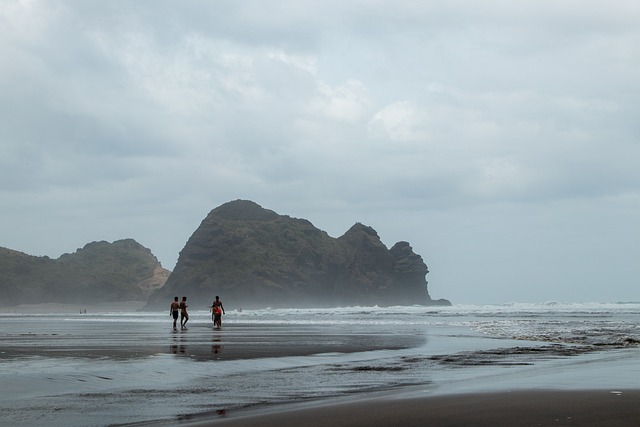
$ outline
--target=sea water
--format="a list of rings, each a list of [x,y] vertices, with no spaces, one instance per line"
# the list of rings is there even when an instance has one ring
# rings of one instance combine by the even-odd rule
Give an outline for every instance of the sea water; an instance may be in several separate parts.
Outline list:
[[[0,424],[16,426],[95,426],[156,423],[174,424],[197,419],[202,414],[229,414],[247,409],[262,410],[278,405],[330,399],[352,399],[382,393],[401,396],[501,389],[534,388],[637,388],[640,374],[640,303],[580,304],[513,304],[506,305],[434,307],[352,307],[329,309],[295,309],[229,310],[223,318],[223,329],[213,329],[210,314],[206,310],[192,312],[186,329],[173,330],[168,312],[0,313]]]

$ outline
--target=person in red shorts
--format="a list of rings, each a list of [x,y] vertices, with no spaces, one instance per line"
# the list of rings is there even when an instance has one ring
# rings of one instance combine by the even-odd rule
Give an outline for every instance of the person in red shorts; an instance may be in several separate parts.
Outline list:
[[[221,327],[221,318],[222,314],[226,314],[224,310],[224,308],[221,301],[220,302],[219,296],[216,296],[212,306],[211,305],[212,313],[212,319],[214,323],[214,328],[220,329]]]

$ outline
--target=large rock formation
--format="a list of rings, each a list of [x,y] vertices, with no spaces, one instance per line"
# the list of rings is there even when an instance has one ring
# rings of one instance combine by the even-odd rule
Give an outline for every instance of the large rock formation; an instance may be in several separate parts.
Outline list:
[[[150,250],[130,238],[110,243],[104,241],[90,243],[71,254],[65,254],[56,260],[46,257],[36,257],[6,248],[0,248],[0,306],[24,304],[55,303],[82,304],[90,305],[109,302],[138,301],[146,301],[151,293],[164,285],[170,272],[162,267]]]
[[[178,262],[165,286],[150,296],[146,309],[165,309],[174,296],[188,296],[192,309],[202,309],[210,305],[215,295],[219,295],[229,308],[292,307],[316,307],[390,305],[450,305],[446,300],[431,300],[427,290],[427,267],[420,256],[414,253],[408,242],[398,242],[390,250],[383,244],[374,229],[358,223],[339,238],[333,238],[306,220],[280,215],[251,201],[238,200],[224,204],[210,212],[190,238],[180,254]]]

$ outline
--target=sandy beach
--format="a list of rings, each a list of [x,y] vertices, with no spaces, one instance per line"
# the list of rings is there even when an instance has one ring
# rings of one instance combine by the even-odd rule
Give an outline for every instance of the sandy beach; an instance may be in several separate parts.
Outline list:
[[[341,427],[436,426],[464,427],[525,426],[582,426],[631,427],[640,425],[640,390],[594,390],[582,391],[528,390],[434,396],[421,398],[399,398],[392,396],[346,403],[320,404],[310,407],[287,409],[263,413],[232,416],[212,414],[209,419],[188,424],[189,427],[224,426],[230,427],[237,426],[249,427],[266,426],[291,427],[297,426],[314,427],[328,426]]]
[[[59,313],[57,305],[48,313],[3,314],[0,329],[2,344],[0,351],[0,420],[12,426],[80,427],[117,425],[144,426],[384,426],[394,425],[465,426],[635,426],[640,425],[640,361],[638,343],[638,310],[627,306],[598,308],[569,307],[562,311],[483,308],[432,310],[417,307],[298,310],[229,311],[220,330],[213,329],[208,311],[193,311],[188,329],[173,331],[168,311],[163,313],[78,311]]]

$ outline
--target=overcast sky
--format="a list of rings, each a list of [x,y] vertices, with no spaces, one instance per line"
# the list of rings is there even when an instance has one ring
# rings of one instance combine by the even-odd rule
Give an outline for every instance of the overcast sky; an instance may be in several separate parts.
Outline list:
[[[278,213],[306,219],[336,238],[358,221],[374,228],[388,247],[401,240],[408,241],[427,264],[430,295],[457,303],[640,301],[640,1],[496,1],[354,1],[28,1],[0,0],[0,246],[39,256],[59,257],[92,241],[133,238],[153,251],[165,267],[172,270],[186,241],[211,209],[233,199],[250,199]]]

